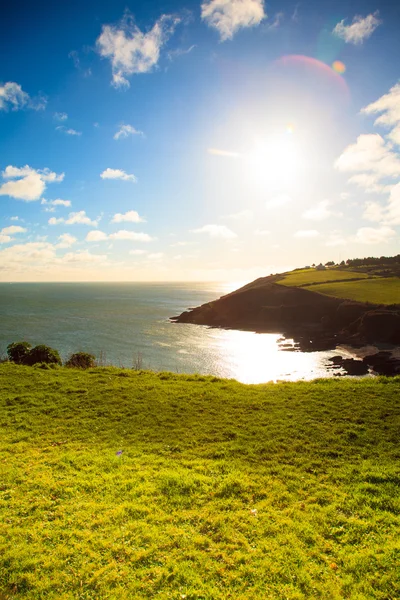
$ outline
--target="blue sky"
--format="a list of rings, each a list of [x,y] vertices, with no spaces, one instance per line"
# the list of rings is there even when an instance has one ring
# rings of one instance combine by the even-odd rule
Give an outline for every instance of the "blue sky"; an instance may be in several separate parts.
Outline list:
[[[316,262],[399,252],[400,204],[400,93],[398,57],[400,49],[400,8],[389,2],[297,2],[264,3],[260,0],[206,0],[199,2],[86,2],[23,2],[0,10],[0,281],[150,281],[213,280],[245,281],[272,272]]]

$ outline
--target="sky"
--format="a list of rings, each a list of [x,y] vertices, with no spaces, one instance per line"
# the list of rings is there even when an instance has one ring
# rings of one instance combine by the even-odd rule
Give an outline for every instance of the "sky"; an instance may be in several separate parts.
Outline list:
[[[165,0],[145,2],[82,0],[22,0],[0,8],[0,281],[249,281],[260,276],[330,260],[398,254],[400,250],[400,4],[394,2],[326,0],[264,2],[260,0]]]

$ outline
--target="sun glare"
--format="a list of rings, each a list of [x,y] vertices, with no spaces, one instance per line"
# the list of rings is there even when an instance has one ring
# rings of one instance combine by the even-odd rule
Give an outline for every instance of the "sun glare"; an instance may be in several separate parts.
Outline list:
[[[300,168],[300,154],[293,138],[293,126],[289,125],[288,126],[285,134],[264,139],[257,141],[252,151],[247,154],[246,158],[247,166],[250,176],[256,185],[268,188],[271,187],[275,188],[292,182],[297,178]]]

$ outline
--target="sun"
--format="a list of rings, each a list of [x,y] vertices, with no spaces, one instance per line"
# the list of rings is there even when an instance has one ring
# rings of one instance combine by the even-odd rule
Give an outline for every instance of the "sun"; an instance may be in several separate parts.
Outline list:
[[[285,132],[286,133],[262,139],[258,139],[251,150],[246,155],[247,170],[250,177],[256,186],[267,188],[275,188],[293,183],[298,177],[300,170],[301,156],[293,136],[293,127],[289,124]]]

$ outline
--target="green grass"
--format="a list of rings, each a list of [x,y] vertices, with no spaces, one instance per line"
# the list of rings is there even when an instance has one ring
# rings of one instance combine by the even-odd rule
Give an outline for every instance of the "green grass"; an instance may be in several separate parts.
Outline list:
[[[298,287],[305,286],[327,282],[352,279],[361,279],[368,278],[370,275],[363,273],[359,273],[351,271],[345,271],[338,269],[332,269],[320,271],[313,269],[296,271],[287,274],[282,280],[276,281],[281,285]]]
[[[22,599],[150,599],[225,600],[311,599],[394,600],[400,598],[400,489],[400,379],[336,380],[247,386],[217,378],[99,368],[84,372],[61,368],[48,370],[4,364],[0,368],[0,597]]]
[[[347,282],[329,283],[318,285],[313,285],[311,289],[316,292],[331,296],[364,302],[368,302],[376,304],[400,304],[400,278],[395,277],[389,278],[378,278]]]

